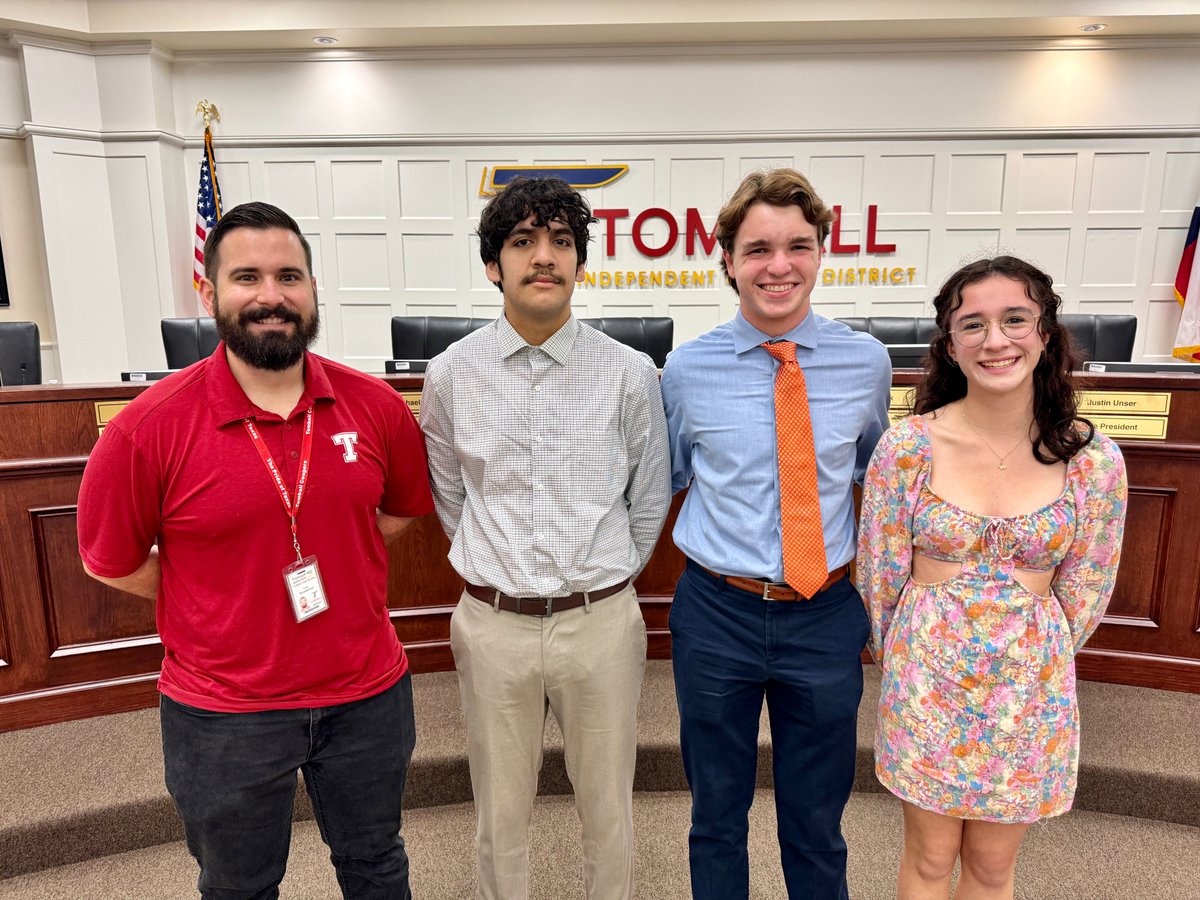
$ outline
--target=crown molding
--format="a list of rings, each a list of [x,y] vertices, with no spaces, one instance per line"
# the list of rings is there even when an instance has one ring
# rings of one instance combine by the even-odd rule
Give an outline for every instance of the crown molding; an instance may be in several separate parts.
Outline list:
[[[1029,141],[1059,139],[1154,139],[1169,138],[1200,139],[1200,123],[1172,125],[1125,127],[1112,126],[1011,128],[803,130],[746,132],[740,131],[528,133],[472,133],[368,134],[216,135],[213,140],[220,149],[317,148],[373,148],[419,146],[536,146],[678,144],[711,143],[777,143],[988,140],[1003,141]],[[105,131],[26,123],[16,127],[0,125],[0,138],[46,137],[106,143],[153,142],[190,151],[203,147],[203,135],[184,135],[160,130]]]
[[[51,49],[88,55],[94,55],[93,45],[87,42],[28,32],[15,31],[8,34],[8,44],[13,47],[22,48],[29,46],[47,49]]]
[[[1108,126],[1091,127],[975,128],[924,130],[917,129],[744,131],[631,132],[522,133],[451,133],[340,135],[214,135],[214,141],[219,148],[349,147],[548,145],[612,145],[668,143],[764,143],[866,141],[1009,140],[1147,138],[1200,138],[1200,123],[1174,125],[1126,127]],[[186,150],[203,146],[203,136],[190,136],[182,140]]]
[[[13,136],[21,138],[32,137],[46,137],[107,143],[152,142],[182,148],[187,145],[187,140],[178,134],[157,130],[119,131],[102,131],[45,125],[27,122],[15,130]],[[197,139],[197,146],[203,145],[202,137]],[[0,128],[0,137],[5,132]]]
[[[92,42],[16,30],[8,34],[7,43],[15,48],[30,46],[96,56],[147,54],[171,62],[190,64],[244,62],[271,63],[287,62],[528,60],[534,50],[538,59],[704,58],[757,56],[810,57],[868,54],[930,54],[1069,51],[1200,50],[1200,36],[1165,35],[1120,37],[1086,36],[1031,38],[924,39],[872,41],[839,41],[686,43],[525,45],[355,49],[323,48],[274,50],[203,50],[173,51],[152,40]]]
[[[545,46],[514,45],[495,47],[455,47],[415,48],[267,50],[257,51],[175,51],[172,58],[179,63],[238,62],[315,62],[469,60],[528,60],[534,48],[538,59],[703,57],[724,56],[815,56],[893,53],[964,53],[1031,51],[1178,49],[1200,49],[1200,37],[1167,35],[1127,37],[1071,37],[1012,39],[931,39],[904,41],[881,41],[674,43],[603,45],[588,44]]]
[[[35,47],[75,53],[95,57],[133,55],[147,55],[170,61],[176,56],[172,51],[150,40],[114,42],[88,42],[27,32],[11,32],[8,36],[8,45],[16,48]]]

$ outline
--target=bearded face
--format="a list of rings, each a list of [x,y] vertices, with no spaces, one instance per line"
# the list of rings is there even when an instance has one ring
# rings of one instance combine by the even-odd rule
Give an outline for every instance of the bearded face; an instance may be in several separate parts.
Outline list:
[[[285,304],[246,307],[235,313],[222,308],[219,293],[214,290],[213,313],[218,333],[231,353],[252,367],[272,371],[282,371],[296,365],[303,357],[304,352],[315,340],[320,327],[319,312],[314,301],[310,315],[304,316]]]

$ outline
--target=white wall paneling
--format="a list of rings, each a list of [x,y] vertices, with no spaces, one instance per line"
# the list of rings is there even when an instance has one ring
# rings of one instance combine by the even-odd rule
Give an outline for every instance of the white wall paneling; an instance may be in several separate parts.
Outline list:
[[[100,47],[21,35],[0,52],[0,77],[19,73],[0,87],[0,139],[27,143],[27,169],[3,155],[4,179],[29,178],[45,257],[35,260],[20,242],[15,271],[46,271],[47,310],[69,380],[111,380],[120,369],[157,364],[157,318],[197,311],[189,268],[201,125],[193,110],[201,96],[218,104],[223,118],[213,131],[225,206],[262,198],[291,211],[312,243],[324,323],[319,348],[349,364],[377,372],[390,352],[390,314],[495,315],[502,298],[484,276],[475,239],[483,169],[500,164],[626,163],[630,172],[612,185],[586,192],[594,207],[629,213],[599,227],[589,253],[590,280],[574,296],[579,315],[650,314],[675,317],[677,342],[694,336],[733,315],[737,298],[723,281],[717,253],[686,252],[688,208],[711,230],[718,208],[748,170],[791,163],[810,175],[825,200],[842,208],[840,243],[860,247],[851,254],[828,253],[814,305],[826,315],[922,314],[941,280],[963,260],[1000,250],[1028,256],[1050,271],[1070,310],[1117,311],[1139,315],[1136,357],[1168,358],[1179,312],[1170,288],[1191,210],[1200,199],[1200,127],[1178,98],[1200,96],[1196,41],[1169,39],[1073,46],[1057,43],[635,48],[601,47],[535,55],[515,50],[294,54],[163,54],[147,44]],[[637,215],[652,207],[668,211],[678,231],[669,253],[639,254],[634,237],[655,249],[671,242],[671,223],[654,215],[635,229]],[[14,201],[0,197],[0,225],[11,232]],[[519,102],[529,90],[562,98],[562,103]],[[869,250],[870,238],[896,251]]]
[[[594,226],[587,270],[593,278],[575,291],[577,315],[672,315],[680,342],[733,315],[737,299],[720,274],[719,251],[686,253],[686,210],[695,207],[710,232],[719,207],[745,173],[761,161],[798,160],[828,203],[842,206],[841,243],[860,245],[857,254],[825,254],[826,279],[813,295],[817,310],[827,315],[928,315],[929,301],[942,279],[963,262],[996,252],[1016,252],[1050,271],[1069,311],[1118,312],[1149,316],[1152,302],[1168,298],[1191,209],[1173,195],[1199,174],[1200,142],[1191,138],[823,142],[816,151],[798,144],[590,144],[563,154],[544,146],[500,146],[491,155],[476,147],[218,147],[219,171],[237,173],[234,192],[262,196],[296,214],[306,232],[313,232],[323,302],[332,312],[325,331],[334,357],[376,372],[391,351],[383,309],[394,315],[493,315],[501,296],[485,277],[474,233],[483,199],[478,196],[484,167],[498,164],[576,164],[580,161],[628,163],[630,173],[608,186],[586,192],[594,208],[629,212]],[[644,256],[634,247],[634,219],[652,206],[668,211],[676,222],[674,247],[664,256]],[[1166,306],[1155,311],[1162,323],[1142,327],[1136,354],[1150,358],[1170,356],[1171,310]],[[661,248],[670,241],[672,225],[653,214],[637,230],[646,247]],[[872,271],[904,270],[900,282],[866,283]],[[868,252],[867,237],[897,247],[890,253]],[[868,236],[868,208],[878,208],[877,230]],[[188,150],[186,172],[198,166],[199,150]]]
[[[54,191],[43,190],[41,198],[51,289],[55,298],[54,317],[59,347],[65,351],[59,364],[64,381],[112,381],[130,358],[124,326],[124,313],[115,233],[111,215],[103,217],[111,198],[106,161],[100,148],[80,142],[35,138],[34,153],[39,172],[50,173],[44,183]]]

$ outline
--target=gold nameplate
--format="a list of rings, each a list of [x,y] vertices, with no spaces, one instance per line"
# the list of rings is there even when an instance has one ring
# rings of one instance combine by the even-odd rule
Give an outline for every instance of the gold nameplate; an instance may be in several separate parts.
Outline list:
[[[1078,411],[1081,415],[1100,414],[1142,414],[1165,415],[1169,413],[1171,396],[1170,392],[1082,391],[1077,394]]]
[[[1132,439],[1165,440],[1167,432],[1168,418],[1164,416],[1116,416],[1091,414],[1088,417],[1099,431],[1115,439]]]
[[[106,425],[122,410],[132,401],[124,400],[122,401],[103,401],[95,402],[94,404],[98,433],[102,433]]]
[[[893,410],[909,410],[915,398],[916,386],[894,386],[890,388],[890,398],[889,407]]]
[[[421,391],[401,391],[400,394],[408,406],[414,417],[419,420],[420,410],[420,405]]]

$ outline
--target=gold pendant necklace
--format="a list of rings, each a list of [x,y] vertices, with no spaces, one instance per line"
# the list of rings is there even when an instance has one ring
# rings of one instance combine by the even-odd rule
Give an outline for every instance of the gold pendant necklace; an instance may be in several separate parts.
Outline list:
[[[966,415],[965,411],[960,407],[963,419],[984,445],[998,460],[998,469],[1003,471],[1008,468],[1005,461],[1013,452],[1029,439],[1029,430],[1031,423],[1026,428],[1025,432],[1019,440],[1007,452],[1002,455],[997,452],[983,436]]]

